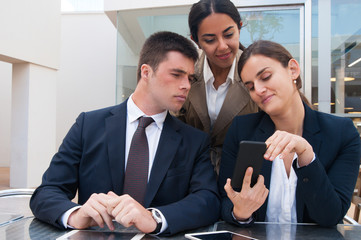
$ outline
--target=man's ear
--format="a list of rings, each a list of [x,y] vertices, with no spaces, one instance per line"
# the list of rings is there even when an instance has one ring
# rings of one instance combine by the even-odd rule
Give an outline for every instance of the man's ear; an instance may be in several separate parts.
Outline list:
[[[149,80],[148,79],[150,76],[152,70],[150,66],[147,64],[142,64],[141,69],[141,78],[145,80]]]
[[[293,58],[289,60],[288,66],[291,72],[292,78],[293,80],[297,79],[300,74],[300,67],[298,63],[295,59],[294,60]]]

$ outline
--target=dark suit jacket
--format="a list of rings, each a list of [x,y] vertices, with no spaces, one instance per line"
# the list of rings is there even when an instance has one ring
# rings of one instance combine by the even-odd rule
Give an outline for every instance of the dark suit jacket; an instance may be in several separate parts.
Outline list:
[[[297,168],[295,160],[293,167],[298,178],[297,182],[296,197],[297,221],[301,223],[306,222],[311,222],[327,226],[335,225],[341,221],[348,210],[353,192],[358,173],[360,160],[360,137],[351,120],[312,110],[307,106],[305,106],[305,116],[303,130],[303,137],[312,145],[316,158],[312,163],[305,167]],[[274,133],[275,127],[269,116],[263,112],[252,114],[235,118],[227,134],[223,149],[219,180],[219,188],[221,192],[222,202],[222,216],[225,221],[236,223],[230,214],[233,209],[233,205],[227,196],[223,188],[226,182],[226,178],[232,176],[239,144],[240,140],[245,140],[264,141]],[[270,179],[272,162],[264,160],[261,172],[265,179],[265,185],[271,192],[270,185]],[[264,204],[254,214],[255,221],[264,221],[266,213],[268,197]]]
[[[60,218],[64,212],[77,205],[71,201],[78,190],[78,203],[83,205],[93,193],[105,193],[112,191],[119,195],[123,193],[127,106],[126,101],[116,106],[80,114],[75,123],[68,133],[58,151],[53,158],[49,167],[43,176],[42,183],[36,190],[31,198],[30,205],[35,216],[44,221],[63,228]],[[187,229],[195,228],[215,222],[219,218],[220,202],[215,177],[209,157],[209,137],[204,133],[185,124],[168,114],[165,120],[158,147],[152,168],[145,198],[145,207],[155,207],[163,213],[169,225],[166,234],[172,234]]]

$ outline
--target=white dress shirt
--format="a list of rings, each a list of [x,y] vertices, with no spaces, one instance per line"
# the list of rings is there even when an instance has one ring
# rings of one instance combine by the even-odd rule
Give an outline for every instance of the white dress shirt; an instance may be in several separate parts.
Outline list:
[[[167,111],[154,115],[148,116],[139,109],[132,99],[132,94],[129,98],[127,102],[127,114],[126,135],[125,158],[125,168],[126,168],[129,151],[131,142],[134,134],[138,126],[139,122],[138,118],[144,116],[153,118],[154,122],[151,123],[145,130],[148,142],[149,150],[149,162],[148,181],[150,176],[151,170],[158,145],[164,122],[167,115]],[[68,225],[68,219],[71,213],[82,206],[77,206],[72,208],[67,211],[62,215],[61,220],[65,228],[71,228],[73,227]],[[162,220],[162,227],[159,233],[163,232],[168,226],[167,222],[163,214],[157,209],[156,210],[160,213]]]
[[[292,166],[291,166],[289,178],[287,175],[283,159],[280,159],[278,155],[273,162],[272,166],[270,184],[270,189],[268,198],[268,202],[265,221],[267,222],[290,223],[297,223],[296,200],[295,198],[296,194],[297,181],[297,177],[294,170]],[[293,162],[297,158],[297,154],[294,154]]]
[[[211,70],[207,60],[206,55],[203,68],[203,72],[205,84],[206,92],[206,97],[208,112],[210,119],[211,123],[211,127],[213,126],[217,118],[222,106],[229,88],[230,84],[233,84],[234,80],[234,75],[236,60],[235,58],[228,74],[226,81],[222,84],[216,90],[213,84],[215,80],[214,76]]]

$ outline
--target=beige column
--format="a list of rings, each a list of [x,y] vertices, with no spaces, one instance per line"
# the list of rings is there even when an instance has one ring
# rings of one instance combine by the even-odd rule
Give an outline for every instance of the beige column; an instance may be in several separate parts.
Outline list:
[[[11,153],[10,170],[10,188],[22,188],[35,187],[39,185],[41,181],[41,176],[48,166],[51,158],[55,151],[56,129],[56,88],[57,70],[39,65],[28,63],[13,64],[12,97]]]

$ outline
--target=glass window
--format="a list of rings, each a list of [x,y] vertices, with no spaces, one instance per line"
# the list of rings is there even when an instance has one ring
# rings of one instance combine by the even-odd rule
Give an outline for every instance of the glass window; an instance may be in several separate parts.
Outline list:
[[[240,36],[240,41],[246,48],[253,42],[257,40],[268,40],[277,42],[283,45],[292,55],[299,62],[303,60],[303,56],[300,60],[300,56],[304,54],[300,52],[303,47],[299,46],[303,44],[300,34],[301,29],[300,20],[301,9],[299,5],[292,7],[282,7],[254,8],[239,9],[243,24]]]
[[[150,9],[147,11],[122,11],[118,12],[117,24],[118,32],[117,76],[117,103],[124,101],[134,90],[136,86],[136,75],[137,61],[141,47],[147,37],[153,33],[159,31],[171,31],[176,32],[186,37],[190,37],[188,26],[188,14],[189,8],[183,9],[184,14],[176,14],[170,15],[156,12]],[[301,61],[301,68],[303,59],[303,40],[301,36],[301,29],[303,26],[300,21],[302,5],[288,6],[254,8],[241,8],[239,9],[243,22],[243,26],[240,36],[240,42],[247,47],[254,41],[258,39],[263,39],[276,41],[284,45],[298,61]]]
[[[311,0],[311,6],[302,3],[298,4],[279,4],[267,6],[251,6],[243,7],[240,3],[238,7],[243,21],[243,26],[240,36],[240,42],[246,47],[259,38],[278,42],[285,46],[300,63],[303,72],[307,63],[307,79],[302,76],[303,81],[307,80],[308,86],[305,92],[317,110],[319,100],[318,91],[320,82],[322,87],[326,84],[326,88],[320,90],[329,92],[330,111],[332,113],[353,118],[361,118],[361,13],[361,2],[352,0],[331,0],[323,1],[330,4],[330,39],[330,49],[325,52],[331,63],[321,70],[329,72],[327,79],[319,79],[319,64],[326,56],[320,56],[319,45],[320,34],[323,29],[318,29],[319,17],[318,0]],[[117,20],[118,38],[117,71],[117,102],[123,101],[134,91],[136,84],[136,71],[138,58],[141,47],[147,37],[156,31],[167,30],[176,32],[189,38],[189,32],[187,21],[189,6],[180,7],[154,8],[124,11],[119,11]],[[311,61],[306,59],[305,53],[312,49]],[[311,47],[305,47],[307,33],[312,40],[307,40]],[[311,30],[308,24],[312,25]]]
[[[285,46],[291,53],[295,57],[299,58],[300,54],[300,8],[290,9],[286,8],[274,9],[269,10],[257,11],[257,9],[244,10],[240,10],[243,23],[243,27],[240,36],[241,43],[246,47],[250,45],[253,42],[261,39],[275,41]]]
[[[361,114],[361,29],[361,15],[359,14],[361,10],[361,2],[359,1],[332,0],[331,3],[331,64],[331,102],[334,103],[331,108],[331,113],[338,113]]]
[[[158,31],[171,31],[182,35],[190,39],[190,36],[188,26],[188,15],[186,14],[162,15],[164,14],[156,15],[149,15],[153,13],[150,9],[149,12],[133,13],[131,11],[127,12],[118,12],[117,25],[118,23],[118,31],[117,44],[118,48],[117,61],[116,102],[121,103],[132,94],[137,84],[136,73],[139,55],[139,53],[144,42],[150,35]]]
[[[330,81],[330,112],[337,115],[348,117],[352,119],[356,128],[361,134],[361,44],[361,16],[359,13],[361,10],[361,2],[350,0],[329,0],[331,7],[330,25],[331,35],[331,50],[330,48],[331,64],[329,70],[331,75],[330,79],[321,79],[321,81]],[[319,20],[319,0],[313,0],[312,3],[312,102],[317,110],[318,104],[318,90],[319,83],[318,74],[319,70],[318,65],[319,58],[323,59],[324,56],[320,56],[318,47],[319,37],[319,28],[318,24]],[[328,91],[328,89],[322,89],[322,91]]]

